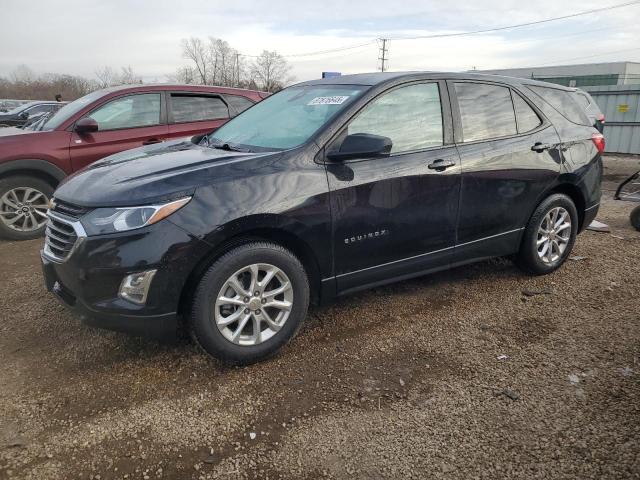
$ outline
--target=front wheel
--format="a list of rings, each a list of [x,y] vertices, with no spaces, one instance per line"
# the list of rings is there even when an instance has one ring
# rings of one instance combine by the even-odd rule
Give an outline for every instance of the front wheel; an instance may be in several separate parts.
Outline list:
[[[553,194],[540,203],[534,212],[525,229],[520,249],[516,257],[516,262],[518,266],[529,273],[539,275],[551,273],[562,265],[572,250],[578,230],[578,217],[576,208],[571,198],[563,194]]]
[[[54,189],[50,184],[39,178],[28,176],[13,176],[0,179],[0,238],[11,240],[24,240],[36,238],[42,236],[46,227],[48,203],[53,194]]]
[[[239,364],[250,364],[272,355],[294,337],[299,330],[307,313],[309,301],[309,282],[302,263],[290,252],[277,244],[252,242],[233,249],[214,262],[201,279],[194,296],[190,326],[192,337],[210,355],[226,363]]]

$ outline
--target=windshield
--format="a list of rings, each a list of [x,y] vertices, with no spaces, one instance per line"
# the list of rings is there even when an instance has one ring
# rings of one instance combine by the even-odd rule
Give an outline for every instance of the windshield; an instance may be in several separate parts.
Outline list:
[[[104,91],[97,91],[86,95],[64,106],[53,115],[43,126],[42,130],[54,130],[67,120],[89,104],[102,97],[105,93]]]
[[[208,140],[210,146],[222,146],[252,150],[281,150],[295,147],[304,143],[325,124],[362,94],[369,87],[349,85],[317,85],[309,86],[291,87],[271,96],[250,108],[209,135]]]

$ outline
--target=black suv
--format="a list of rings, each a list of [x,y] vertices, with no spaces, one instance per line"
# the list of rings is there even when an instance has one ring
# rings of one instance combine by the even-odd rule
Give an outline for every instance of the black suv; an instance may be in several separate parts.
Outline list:
[[[320,303],[354,291],[496,256],[514,255],[518,265],[534,275],[555,271],[568,257],[578,233],[595,218],[600,199],[603,139],[570,94],[574,90],[530,80],[471,74],[422,73],[376,73],[311,81],[292,86],[262,101],[209,135],[135,149],[110,156],[67,178],[55,192],[42,259],[47,288],[83,315],[90,325],[145,334],[174,334],[183,320],[197,342],[210,354],[227,362],[248,363],[271,355],[299,332],[310,302]]]

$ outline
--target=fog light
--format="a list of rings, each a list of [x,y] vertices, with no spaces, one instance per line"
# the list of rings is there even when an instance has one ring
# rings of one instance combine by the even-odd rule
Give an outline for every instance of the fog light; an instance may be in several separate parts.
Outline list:
[[[131,302],[142,305],[146,302],[149,289],[153,278],[158,270],[151,270],[132,274],[125,277],[120,285],[119,294],[120,297]]]

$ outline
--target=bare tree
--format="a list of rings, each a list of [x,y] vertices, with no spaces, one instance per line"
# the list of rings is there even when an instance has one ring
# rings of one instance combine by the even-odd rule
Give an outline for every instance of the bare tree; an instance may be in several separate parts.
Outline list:
[[[101,89],[106,88],[112,86],[116,84],[116,74],[112,68],[108,66],[104,66],[95,70],[96,84],[97,89]]]
[[[171,76],[185,83],[198,83],[210,85],[231,86],[238,86],[243,83],[245,75],[240,53],[230,45],[227,41],[213,37],[209,37],[204,41],[195,37],[182,40],[183,57],[191,61],[191,65],[179,69],[175,76]]]
[[[187,66],[179,67],[173,75],[167,75],[167,81],[172,83],[187,84],[194,84],[197,76],[194,68]]]
[[[23,64],[18,66],[17,68],[10,73],[10,81],[14,83],[21,83],[26,84],[31,83],[36,80],[36,76],[33,71],[27,66]]]
[[[269,51],[265,50],[251,63],[251,76],[260,89],[270,92],[275,92],[283,88],[289,82],[293,80],[289,73],[290,67],[284,57],[279,54],[275,51]]]
[[[134,72],[131,66],[121,67],[121,74],[118,80],[119,84],[141,84],[142,82],[141,77],[137,76]]]
[[[138,84],[142,83],[142,78],[135,74],[131,66],[121,67],[121,72],[119,75],[112,67],[106,66],[99,68],[95,71],[96,80],[95,83],[96,88],[99,89],[120,85],[131,84]]]
[[[27,67],[23,66],[10,74],[9,78],[4,78],[0,77],[0,98],[9,98],[43,100],[54,100],[57,95],[61,95],[64,100],[73,100],[82,96],[88,93],[95,88],[95,83],[84,78],[76,76],[55,74],[46,73],[38,76]]]
[[[213,84],[224,86],[232,86],[239,82],[239,75],[237,72],[239,53],[229,45],[226,41],[209,36],[209,51],[211,78]]]
[[[196,37],[190,37],[192,38],[182,40],[183,57],[192,61],[195,69],[198,75],[198,83],[204,84],[208,84],[209,76],[210,52],[203,43],[202,40]]]

